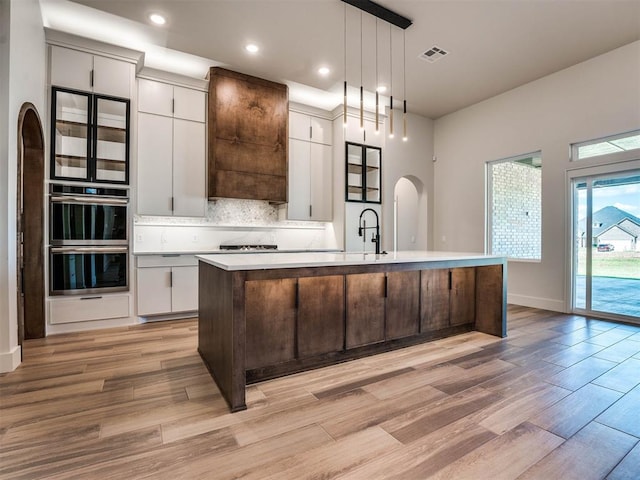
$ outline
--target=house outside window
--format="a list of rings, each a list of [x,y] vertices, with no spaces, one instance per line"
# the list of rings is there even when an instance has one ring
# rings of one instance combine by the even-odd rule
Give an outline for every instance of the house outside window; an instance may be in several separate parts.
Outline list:
[[[541,152],[533,153],[487,163],[487,251],[492,254],[507,256],[512,259],[541,260],[542,218],[541,188],[542,178],[542,159]]]

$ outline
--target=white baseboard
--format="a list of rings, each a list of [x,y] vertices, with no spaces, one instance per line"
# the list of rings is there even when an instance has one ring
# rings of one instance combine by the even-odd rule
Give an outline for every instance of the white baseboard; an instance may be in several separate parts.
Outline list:
[[[18,345],[8,352],[0,352],[0,373],[5,373],[10,372],[14,370],[20,365],[21,361],[21,346]]]
[[[527,296],[525,295],[512,294],[508,293],[507,298],[508,303],[523,306],[565,313],[565,301],[544,298]]]

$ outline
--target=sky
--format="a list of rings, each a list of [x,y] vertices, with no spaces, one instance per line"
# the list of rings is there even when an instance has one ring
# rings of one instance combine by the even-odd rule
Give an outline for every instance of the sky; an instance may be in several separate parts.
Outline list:
[[[607,206],[614,206],[635,216],[640,218],[640,183],[632,184],[597,188],[593,190],[593,213]],[[583,220],[586,216],[586,190],[579,190],[578,218]]]

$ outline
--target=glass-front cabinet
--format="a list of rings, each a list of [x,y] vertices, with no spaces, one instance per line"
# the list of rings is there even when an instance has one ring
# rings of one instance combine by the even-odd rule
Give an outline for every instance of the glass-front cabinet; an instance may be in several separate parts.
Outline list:
[[[350,142],[346,142],[346,200],[354,202],[381,203],[381,165],[382,159],[381,148]]]
[[[128,184],[129,160],[129,130],[130,104],[129,100],[52,87],[52,125],[51,178],[55,179]]]

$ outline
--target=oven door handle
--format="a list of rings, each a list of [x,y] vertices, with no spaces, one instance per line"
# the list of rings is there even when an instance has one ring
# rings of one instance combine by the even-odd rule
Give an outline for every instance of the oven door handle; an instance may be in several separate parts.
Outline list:
[[[51,247],[51,253],[56,254],[92,253],[128,253],[128,246],[109,246],[99,247],[91,246],[89,247]]]
[[[128,199],[116,198],[94,197],[72,196],[55,196],[51,195],[51,203],[70,203],[93,204],[121,205],[125,205],[128,203]]]

